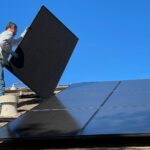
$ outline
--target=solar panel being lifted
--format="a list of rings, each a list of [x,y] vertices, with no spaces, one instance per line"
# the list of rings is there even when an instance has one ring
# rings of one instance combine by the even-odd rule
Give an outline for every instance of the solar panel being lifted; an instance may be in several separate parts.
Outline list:
[[[61,76],[66,66],[78,40],[78,38],[66,27],[48,10],[43,6],[35,18],[23,40],[20,44],[16,50],[16,52],[19,56],[18,59],[10,58],[10,65],[7,69],[10,71],[40,96],[46,98],[53,94],[53,92],[58,83]]]

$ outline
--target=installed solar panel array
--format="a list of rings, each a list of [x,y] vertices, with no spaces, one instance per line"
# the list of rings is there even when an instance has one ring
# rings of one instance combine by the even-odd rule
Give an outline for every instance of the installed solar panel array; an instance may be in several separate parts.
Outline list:
[[[150,96],[149,90],[150,88],[150,80],[134,80],[136,81],[106,82],[84,83],[74,84],[69,87],[56,95],[51,97],[44,102],[39,105],[32,110],[13,121],[6,126],[0,129],[0,138],[41,138],[39,139],[45,138],[50,139],[55,137],[82,136],[89,135],[93,136],[114,135],[131,135],[136,134],[141,135],[146,133],[150,133],[150,125],[149,127],[150,119],[149,115],[150,111],[150,100],[149,102]]]

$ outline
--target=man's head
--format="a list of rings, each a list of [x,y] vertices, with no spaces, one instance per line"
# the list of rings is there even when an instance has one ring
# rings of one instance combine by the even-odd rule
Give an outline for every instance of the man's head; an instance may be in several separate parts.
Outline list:
[[[15,23],[11,22],[9,22],[6,27],[6,31],[7,30],[13,33],[13,35],[16,35],[17,31],[17,25]]]

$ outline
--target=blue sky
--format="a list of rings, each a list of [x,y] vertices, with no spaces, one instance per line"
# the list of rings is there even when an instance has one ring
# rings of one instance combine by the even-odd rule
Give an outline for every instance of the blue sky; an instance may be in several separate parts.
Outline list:
[[[68,27],[73,32],[79,37],[79,41],[62,77],[59,84],[68,84],[80,82],[106,81],[119,80],[141,79],[150,78],[150,0],[62,0],[64,1],[56,0],[11,0],[0,0],[1,9],[0,10],[0,32],[2,32],[7,22],[12,21],[16,22],[19,28],[17,36],[23,31],[25,27],[29,26],[42,5],[44,5]],[[6,86],[9,87],[13,83],[19,80],[5,69],[5,74]]]

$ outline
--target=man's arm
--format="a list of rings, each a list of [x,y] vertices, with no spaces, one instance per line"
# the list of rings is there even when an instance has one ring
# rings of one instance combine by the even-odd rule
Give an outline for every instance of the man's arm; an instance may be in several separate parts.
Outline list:
[[[11,46],[18,46],[24,37],[27,32],[28,28],[27,27],[24,31],[24,33],[23,31],[19,38],[15,39],[13,39],[11,44],[13,45]]]
[[[5,42],[1,45],[0,49],[0,53],[3,57],[3,53],[2,55],[3,52],[7,54],[11,54],[13,57],[17,58],[18,56],[18,54],[11,50],[13,49],[11,49],[12,47],[6,39]]]

